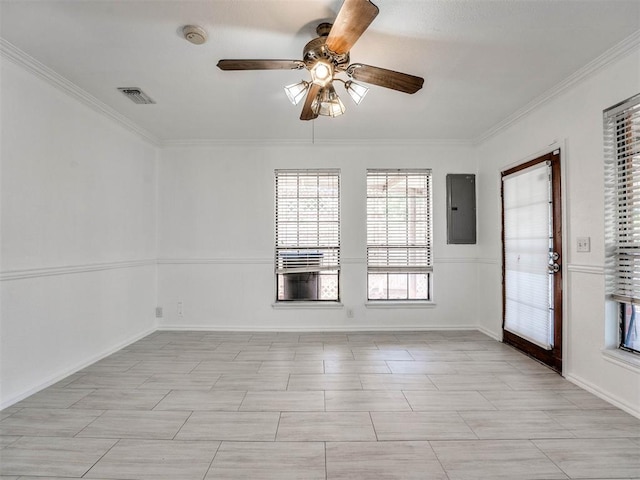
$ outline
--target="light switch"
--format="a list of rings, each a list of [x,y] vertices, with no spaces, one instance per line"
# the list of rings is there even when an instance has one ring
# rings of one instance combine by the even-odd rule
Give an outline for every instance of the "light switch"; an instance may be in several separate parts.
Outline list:
[[[590,252],[590,237],[577,237],[577,252]]]

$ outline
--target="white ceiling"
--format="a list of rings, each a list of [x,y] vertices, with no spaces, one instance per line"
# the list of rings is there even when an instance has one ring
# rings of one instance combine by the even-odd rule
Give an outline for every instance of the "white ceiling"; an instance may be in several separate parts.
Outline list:
[[[114,0],[0,0],[0,36],[124,116],[162,142],[197,140],[226,141],[303,141],[313,137],[318,140],[475,140],[632,34],[640,30],[640,0],[374,0],[381,12],[351,51],[351,60],[425,77],[425,87],[413,96],[374,86],[359,107],[343,94],[347,114],[337,118],[321,117],[312,122],[299,121],[301,106],[291,106],[281,87],[308,77],[307,71],[260,71],[222,72],[215,65],[221,58],[256,58],[301,59],[303,45],[314,37],[317,23],[334,19],[342,0],[208,0],[204,1]],[[181,38],[181,26],[199,24],[209,33],[209,41],[199,47]],[[158,104],[137,106],[117,91],[117,87],[139,86]]]

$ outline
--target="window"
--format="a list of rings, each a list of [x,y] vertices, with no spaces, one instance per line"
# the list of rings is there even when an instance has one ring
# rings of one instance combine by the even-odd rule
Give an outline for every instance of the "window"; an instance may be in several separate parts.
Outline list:
[[[431,300],[432,249],[431,202],[431,171],[424,169],[418,170],[367,170],[367,254],[368,300]]]
[[[276,213],[276,237],[275,264],[277,283],[277,301],[309,300],[320,301],[339,301],[340,245],[340,174],[338,170],[275,170]]]
[[[605,148],[607,228],[607,285],[610,298],[618,303],[620,320],[620,348],[640,353],[640,330],[637,317],[640,307],[640,94],[609,109],[604,112]]]

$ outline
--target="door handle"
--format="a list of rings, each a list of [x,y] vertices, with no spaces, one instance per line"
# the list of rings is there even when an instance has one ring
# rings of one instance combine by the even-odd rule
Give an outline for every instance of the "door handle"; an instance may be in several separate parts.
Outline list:
[[[548,265],[548,273],[550,274],[554,274],[560,271],[560,265],[556,263],[555,263]]]

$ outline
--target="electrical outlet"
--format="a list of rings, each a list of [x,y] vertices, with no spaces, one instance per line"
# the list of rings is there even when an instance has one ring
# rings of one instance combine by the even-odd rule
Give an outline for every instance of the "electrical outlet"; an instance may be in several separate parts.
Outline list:
[[[157,318],[162,318],[163,316],[163,311],[162,307],[156,307],[155,312],[156,319]]]
[[[178,316],[183,316],[183,302],[181,301],[177,303],[177,312]]]
[[[347,318],[354,318],[354,310],[351,308],[347,308],[346,311]]]
[[[590,252],[590,237],[577,237],[577,252]]]

